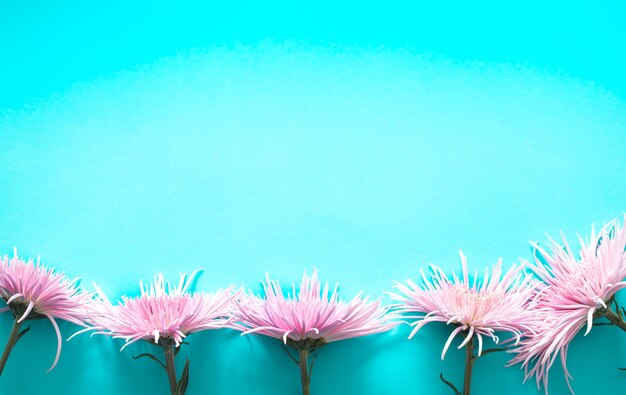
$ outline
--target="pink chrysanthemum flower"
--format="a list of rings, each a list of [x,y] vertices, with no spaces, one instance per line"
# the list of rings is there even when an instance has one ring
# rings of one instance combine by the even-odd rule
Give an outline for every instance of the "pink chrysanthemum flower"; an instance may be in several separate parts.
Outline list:
[[[124,338],[126,342],[122,349],[138,340],[147,340],[157,344],[160,339],[171,339],[177,348],[185,337],[192,333],[208,329],[224,328],[232,315],[233,307],[231,301],[234,287],[212,293],[201,292],[192,294],[187,291],[195,274],[187,278],[186,274],[181,275],[179,283],[176,287],[165,281],[162,274],[157,274],[152,284],[145,286],[140,282],[141,296],[132,298],[123,295],[121,303],[113,305],[101,290],[97,287],[99,299],[93,303],[90,321],[97,334],[105,334],[117,338]]]
[[[13,257],[4,256],[0,261],[0,297],[6,302],[7,307],[1,308],[0,312],[11,311],[14,317],[14,324],[6,347],[0,362],[0,374],[1,374],[12,349],[23,334],[27,332],[29,328],[22,331],[21,326],[28,320],[46,318],[53,324],[58,340],[56,356],[52,365],[48,371],[52,370],[59,360],[62,344],[61,334],[55,319],[62,319],[82,326],[86,316],[86,306],[89,296],[78,289],[77,285],[78,279],[71,280],[49,268],[40,264],[39,257],[36,264],[32,260],[26,261],[19,258],[15,248]]]
[[[512,336],[504,343],[512,341],[519,342],[525,334],[534,332],[543,324],[541,318],[532,310],[536,304],[535,292],[538,285],[531,275],[525,274],[521,267],[513,267],[503,274],[501,259],[492,268],[490,275],[488,267],[480,281],[476,272],[472,282],[469,277],[466,257],[460,252],[462,268],[461,280],[453,273],[451,280],[437,265],[430,265],[432,275],[429,279],[421,269],[421,286],[408,279],[405,284],[396,283],[395,287],[401,294],[392,294],[392,298],[400,302],[396,307],[398,313],[404,314],[406,319],[415,319],[410,325],[414,327],[409,336],[411,339],[423,325],[433,322],[440,322],[456,326],[446,341],[441,356],[442,360],[454,338],[461,333],[465,336],[458,348],[466,347],[466,373],[463,393],[468,395],[471,382],[471,371],[475,359],[488,352],[502,349],[483,350],[483,337],[490,337],[497,345],[500,341],[497,332],[509,332]],[[442,380],[457,391],[455,387],[441,376]],[[476,356],[474,354],[475,340],[478,348]]]
[[[552,310],[546,317],[550,325],[543,331],[524,340],[518,349],[514,350],[517,354],[510,364],[521,363],[526,372],[525,380],[535,375],[538,387],[543,384],[547,394],[549,370],[559,354],[569,388],[573,392],[569,381],[571,377],[566,366],[567,353],[570,342],[582,328],[586,327],[585,336],[592,328],[594,318],[604,316],[612,323],[626,330],[626,325],[619,307],[614,312],[611,308],[615,293],[626,286],[626,231],[619,226],[619,222],[615,220],[606,225],[597,233],[593,230],[586,242],[579,237],[581,247],[578,260],[563,236],[563,246],[553,240],[550,253],[533,243],[536,252],[534,264],[528,264],[531,270],[549,286],[542,293],[537,307]]]
[[[278,281],[272,281],[267,275],[267,281],[264,285],[264,297],[251,294],[240,296],[235,319],[239,330],[244,334],[255,333],[280,339],[282,343],[295,349],[299,354],[299,359],[292,358],[300,367],[303,394],[308,395],[310,390],[310,376],[312,364],[309,368],[309,355],[330,342],[384,332],[397,325],[387,308],[383,307],[379,301],[371,301],[360,294],[348,302],[341,300],[338,294],[338,285],[331,291],[327,282],[322,289],[316,269],[310,278],[304,273],[299,289],[293,283],[291,295],[285,296]]]
[[[182,378],[177,382],[174,360],[180,346],[189,334],[205,330],[223,328],[228,325],[233,313],[232,298],[236,296],[233,287],[210,293],[200,292],[191,294],[188,289],[196,273],[195,271],[191,276],[181,275],[179,283],[176,287],[165,281],[162,274],[156,274],[153,284],[146,288],[140,281],[141,296],[131,298],[124,296],[119,304],[112,304],[101,289],[97,288],[99,299],[93,302],[89,321],[91,326],[88,330],[96,330],[95,334],[103,334],[127,340],[122,350],[127,346],[140,340],[144,340],[162,347],[166,358],[166,364],[160,364],[166,368],[171,392],[176,395],[183,395],[187,387],[189,362],[187,359]],[[141,354],[158,361],[156,356],[149,354]]]

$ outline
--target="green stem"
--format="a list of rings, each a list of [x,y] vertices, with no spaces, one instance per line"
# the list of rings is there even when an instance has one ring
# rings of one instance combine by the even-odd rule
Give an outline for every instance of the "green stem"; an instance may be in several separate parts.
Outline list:
[[[466,344],[465,348],[466,352],[465,365],[464,381],[463,388],[463,395],[470,395],[471,383],[473,367],[476,358],[478,358],[474,356],[474,344],[473,339]]]
[[[166,363],[166,369],[168,377],[171,395],[178,395],[177,386],[177,382],[176,371],[174,361],[174,351],[172,343],[169,341],[163,341],[162,346],[164,351]]]
[[[600,310],[602,315],[606,317],[612,324],[617,326],[623,330],[626,331],[626,322],[617,314],[612,310],[610,309],[604,309]]]
[[[298,362],[300,369],[301,380],[302,392],[303,395],[310,395],[310,380],[308,366],[308,361],[309,353],[308,349],[300,349],[299,352],[299,362]]]
[[[474,354],[475,347],[474,342],[475,339],[471,339],[465,346],[466,355],[465,360],[465,367],[463,388],[462,392],[458,390],[456,386],[451,382],[445,379],[441,373],[440,376],[441,381],[453,390],[455,395],[470,395],[471,389],[471,384],[473,371],[473,367],[475,362],[480,356]],[[505,351],[507,348],[492,348],[494,349],[489,349],[482,352],[481,356],[494,352]]]
[[[20,329],[23,322],[19,322],[15,319],[12,327],[8,341],[5,347],[4,351],[0,360],[0,376],[1,376],[7,361],[12,350],[16,344],[19,339]]]

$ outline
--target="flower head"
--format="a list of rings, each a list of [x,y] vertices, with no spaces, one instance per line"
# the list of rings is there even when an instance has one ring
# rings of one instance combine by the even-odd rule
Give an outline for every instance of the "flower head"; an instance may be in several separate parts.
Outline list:
[[[165,281],[162,274],[157,274],[153,283],[146,287],[140,282],[141,296],[132,298],[124,296],[119,304],[113,305],[98,287],[99,299],[93,302],[89,321],[92,325],[88,330],[95,329],[95,333],[109,335],[115,338],[124,338],[126,342],[122,349],[139,340],[153,341],[157,345],[160,339],[174,342],[177,348],[186,336],[192,333],[204,330],[221,328],[228,324],[233,312],[232,300],[234,287],[210,293],[201,292],[190,294],[188,289],[196,273],[195,271],[191,276],[181,275],[179,283],[176,287]]]
[[[252,294],[242,295],[238,303],[239,307],[236,316],[237,325],[242,334],[257,333],[280,339],[285,343],[314,342],[317,347],[330,342],[383,332],[397,325],[390,320],[391,315],[387,314],[387,308],[381,306],[380,301],[369,301],[368,297],[362,297],[360,293],[349,302],[341,300],[338,294],[338,285],[331,291],[327,281],[322,289],[316,270],[311,277],[304,273],[299,289],[293,283],[291,295],[285,296],[278,281],[271,281],[268,274],[264,289],[265,298]]]
[[[560,352],[567,383],[571,377],[567,371],[566,360],[569,343],[582,328],[586,327],[585,336],[592,328],[594,316],[606,312],[617,291],[626,287],[626,232],[616,219],[605,226],[597,233],[593,229],[589,238],[585,241],[579,237],[581,247],[578,259],[563,236],[563,246],[552,239],[550,253],[533,243],[536,252],[534,264],[529,264],[530,269],[548,285],[543,291],[538,302],[538,307],[551,310],[546,318],[549,323],[547,329],[524,340],[519,348],[514,350],[517,354],[510,364],[521,363],[526,372],[526,379],[535,376],[538,386],[543,384],[547,391],[549,370]]]
[[[35,264],[32,260],[26,261],[19,258],[15,249],[12,259],[5,255],[0,261],[0,298],[6,301],[7,307],[1,308],[0,312],[11,310],[17,323],[21,323],[27,320],[42,318],[49,319],[55,330],[57,337],[57,352],[53,363],[48,372],[56,366],[60,356],[62,341],[60,331],[55,319],[62,319],[82,326],[86,316],[86,306],[90,296],[79,290],[77,285],[78,279],[71,280],[49,268],[42,265],[38,259]]]
[[[524,333],[534,331],[541,322],[531,309],[535,303],[533,297],[537,284],[532,280],[530,275],[525,275],[521,267],[513,267],[503,274],[501,260],[494,265],[490,275],[488,267],[481,282],[476,274],[470,283],[466,259],[461,251],[462,279],[453,274],[452,280],[447,277],[441,268],[430,264],[432,275],[429,279],[421,269],[422,287],[407,279],[406,284],[396,283],[395,287],[401,294],[392,294],[392,297],[400,302],[397,306],[399,313],[419,314],[406,317],[417,319],[410,324],[415,327],[410,334],[409,338],[413,337],[420,328],[431,322],[440,322],[456,325],[443,348],[441,358],[443,359],[451,343],[457,334],[464,331],[467,335],[458,348],[462,348],[476,336],[478,343],[478,357],[482,352],[484,335],[489,337],[496,343],[500,342],[496,332],[508,332],[514,334],[508,341],[515,339],[518,343]]]

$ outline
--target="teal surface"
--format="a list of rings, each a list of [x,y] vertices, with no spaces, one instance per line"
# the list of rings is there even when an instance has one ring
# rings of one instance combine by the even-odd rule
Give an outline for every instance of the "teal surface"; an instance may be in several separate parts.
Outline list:
[[[0,254],[10,253],[15,245],[23,256],[36,257],[74,277],[79,275],[88,290],[95,281],[113,298],[138,292],[138,280],[149,281],[158,270],[175,280],[179,273],[205,268],[195,288],[208,290],[236,283],[258,291],[266,271],[286,284],[299,279],[304,269],[319,268],[321,278],[338,283],[347,299],[362,290],[376,298],[391,290],[392,281],[417,277],[419,268],[433,261],[448,270],[459,270],[458,249],[465,251],[471,268],[482,268],[502,257],[507,265],[532,256],[527,240],[543,241],[562,230],[570,239],[622,214],[626,208],[626,92],[623,5],[577,6],[571,3],[554,5],[412,6],[388,2],[378,4],[235,6],[143,2],[102,5],[18,2],[0,4]],[[130,358],[151,348],[139,343],[119,352],[121,341],[83,335],[65,343],[58,367],[46,375],[57,347],[53,328],[40,320],[15,348],[0,383],[0,394],[167,394],[166,376],[154,362]],[[408,342],[406,326],[391,333],[335,343],[320,350],[313,377],[313,394],[451,394],[438,379],[440,371],[457,384],[462,380],[463,351],[452,349],[443,362],[439,357],[450,328],[432,324]],[[178,359],[191,358],[190,394],[298,394],[298,369],[273,339],[211,331],[193,335]],[[576,337],[569,350],[569,367],[577,394],[616,393],[625,387],[626,336],[611,327],[595,327],[589,335]],[[508,356],[492,354],[476,362],[473,394],[539,394],[533,382],[522,384],[522,371],[503,367]],[[558,361],[551,375],[550,394],[568,393]],[[0,315],[0,343],[3,347],[10,329],[10,316]],[[61,329],[66,338],[79,328],[63,322]]]

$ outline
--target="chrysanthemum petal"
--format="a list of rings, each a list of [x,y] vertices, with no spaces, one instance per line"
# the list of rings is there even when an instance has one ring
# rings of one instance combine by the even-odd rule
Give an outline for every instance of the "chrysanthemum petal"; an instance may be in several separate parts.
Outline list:
[[[173,340],[177,347],[188,334],[200,331],[231,326],[233,307],[232,299],[239,295],[233,286],[211,293],[200,292],[192,294],[188,292],[189,287],[199,270],[195,270],[190,276],[181,274],[179,283],[173,287],[160,273],[155,276],[153,283],[146,285],[140,282],[141,296],[134,298],[122,297],[121,303],[112,304],[101,289],[96,286],[97,298],[90,306],[89,329],[97,331],[94,333],[127,339],[121,350],[138,340],[145,340],[157,343],[163,338]]]
[[[340,299],[338,295],[338,285],[336,284],[332,293],[328,283],[322,287],[316,271],[309,277],[304,273],[298,290],[293,283],[291,293],[285,297],[278,282],[271,280],[267,273],[264,288],[265,298],[253,294],[243,295],[236,301],[237,309],[234,321],[235,327],[244,334],[257,333],[281,339],[286,344],[289,338],[296,341],[304,339],[322,339],[326,343],[385,331],[397,325],[379,301],[371,302],[360,294],[347,302]]]
[[[477,271],[471,282],[466,256],[460,251],[462,275],[452,274],[452,279],[448,278],[438,266],[430,265],[432,275],[428,279],[421,269],[421,285],[408,279],[404,284],[396,283],[394,287],[398,290],[399,294],[391,294],[392,298],[400,302],[396,305],[396,312],[403,314],[405,319],[415,319],[411,324],[415,326],[409,336],[410,340],[422,326],[432,322],[442,322],[456,327],[448,338],[442,353],[443,358],[454,337],[462,331],[466,332],[459,348],[464,347],[476,337],[478,341],[478,353],[482,354],[483,336],[488,335],[496,344],[500,341],[494,332],[507,332],[512,334],[510,341],[519,341],[522,333],[533,330],[543,325],[543,318],[531,309],[541,286],[524,273],[524,266],[512,267],[503,273],[501,259],[490,269],[485,270],[482,278],[478,278]]]
[[[570,376],[566,365],[568,345],[580,330],[586,326],[585,336],[592,330],[594,314],[600,309],[606,309],[617,291],[626,287],[626,231],[616,219],[607,224],[597,233],[593,227],[589,238],[585,240],[579,236],[580,249],[577,257],[562,234],[562,244],[551,239],[550,251],[540,247],[537,243],[531,243],[535,250],[535,263],[526,265],[548,285],[540,292],[536,308],[550,311],[545,317],[549,325],[524,339],[514,351],[516,355],[508,365],[520,363],[525,370],[526,379],[534,376],[539,387],[543,385],[547,393],[549,372],[559,353],[568,386],[571,390]]]
[[[11,307],[0,308],[1,313],[12,309],[14,316],[19,311],[19,317],[14,317],[18,323],[31,319],[34,314],[38,317],[45,316],[51,321],[57,335],[58,342],[57,353],[53,364],[50,370],[55,367],[60,357],[61,345],[61,334],[55,319],[62,319],[80,325],[84,325],[89,295],[79,290],[77,285],[78,279],[71,280],[59,273],[42,265],[38,256],[37,262],[21,260],[15,248],[13,257],[4,256],[0,260],[0,298],[6,301],[7,306],[11,303]]]
[[[61,350],[62,346],[62,339],[61,335],[60,330],[55,320],[50,314],[46,314],[46,317],[49,319],[53,326],[56,333],[57,339],[57,349],[54,361],[52,365],[46,372],[50,372],[57,364],[60,357]]]

